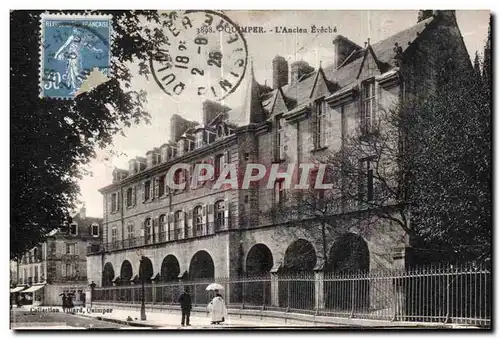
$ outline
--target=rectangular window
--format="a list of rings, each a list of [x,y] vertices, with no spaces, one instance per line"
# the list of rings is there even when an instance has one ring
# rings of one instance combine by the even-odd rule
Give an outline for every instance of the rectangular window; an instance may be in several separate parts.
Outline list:
[[[128,224],[127,227],[127,233],[128,239],[133,239],[134,237],[134,225],[132,224]]]
[[[74,255],[75,254],[75,250],[76,244],[72,243],[74,244],[66,244],[66,254]]]
[[[114,212],[118,210],[118,195],[117,193],[113,193],[111,196],[111,212]]]
[[[70,234],[73,235],[77,235],[78,231],[77,230],[77,225],[76,223],[72,223],[71,225],[70,223]]]
[[[181,239],[182,237],[184,226],[183,213],[185,213],[181,211],[177,211],[174,216],[175,228],[175,240]]]
[[[111,239],[112,243],[116,243],[118,240],[118,236],[117,227],[115,226],[113,226],[111,232]]]
[[[219,177],[224,166],[224,158],[223,154],[219,154],[215,156],[214,173],[214,178],[216,181]]]
[[[365,202],[369,202],[373,201],[374,197],[374,161],[371,159],[364,159],[360,161],[360,171],[359,186],[358,199],[360,203]]]
[[[163,175],[159,177],[158,182],[158,196],[161,197],[165,195],[165,175]]]
[[[315,148],[318,149],[326,146],[327,128],[326,129],[327,123],[327,109],[326,102],[323,100],[316,102],[316,130],[315,132],[316,136],[315,143]]]
[[[276,118],[277,134],[277,140],[276,159],[279,160],[285,160],[285,148],[286,146],[285,141],[285,137],[284,120],[281,115]]]
[[[92,236],[97,237],[99,236],[99,226],[98,224],[94,224],[91,226]]]
[[[66,263],[66,276],[74,276],[75,274],[75,267],[74,263]]]
[[[134,204],[133,188],[131,187],[130,186],[127,190],[126,195],[127,193],[127,207],[132,207]]]
[[[370,133],[372,130],[375,109],[374,104],[375,106],[375,83],[372,79],[371,81],[365,82],[362,86],[362,109],[360,123],[361,131],[363,134]]]
[[[280,204],[284,202],[285,194],[284,184],[284,180],[277,180],[275,183],[274,190],[275,198],[275,202],[278,204]]]
[[[151,181],[149,180],[144,183],[144,200],[147,201],[151,199]]]

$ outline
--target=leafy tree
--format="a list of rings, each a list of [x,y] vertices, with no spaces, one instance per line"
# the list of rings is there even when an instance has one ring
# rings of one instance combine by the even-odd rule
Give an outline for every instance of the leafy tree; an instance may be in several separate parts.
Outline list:
[[[161,27],[169,17],[154,11],[99,11],[100,14],[113,14],[114,41],[112,47],[112,79],[93,90],[78,97],[74,100],[58,100],[39,98],[38,79],[40,31],[40,11],[12,11],[10,16],[11,28],[11,130],[11,223],[10,227],[11,245],[10,253],[11,259],[18,257],[44,239],[45,235],[64,224],[68,220],[70,212],[78,201],[79,189],[76,182],[85,173],[82,168],[95,154],[96,147],[103,148],[111,144],[113,136],[117,133],[123,133],[123,128],[142,121],[149,122],[149,114],[144,110],[145,92],[131,90],[131,65],[138,62],[144,69],[144,62],[153,57],[166,38]],[[140,69],[140,74],[147,74],[147,70]]]

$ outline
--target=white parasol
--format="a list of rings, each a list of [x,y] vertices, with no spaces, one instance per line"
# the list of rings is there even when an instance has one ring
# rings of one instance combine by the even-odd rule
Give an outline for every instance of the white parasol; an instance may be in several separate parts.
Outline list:
[[[209,285],[208,285],[206,289],[206,291],[217,290],[223,290],[224,288],[223,286],[217,283],[213,283]]]

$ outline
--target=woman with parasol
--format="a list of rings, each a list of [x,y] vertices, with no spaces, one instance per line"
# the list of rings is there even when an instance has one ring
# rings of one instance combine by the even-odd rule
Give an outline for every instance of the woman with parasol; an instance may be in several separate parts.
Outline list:
[[[222,322],[224,322],[227,317],[227,309],[223,298],[219,291],[224,289],[222,285],[215,283],[209,285],[206,289],[208,291],[215,291],[215,296],[210,302],[207,307],[207,308],[211,315],[211,324],[219,324]]]

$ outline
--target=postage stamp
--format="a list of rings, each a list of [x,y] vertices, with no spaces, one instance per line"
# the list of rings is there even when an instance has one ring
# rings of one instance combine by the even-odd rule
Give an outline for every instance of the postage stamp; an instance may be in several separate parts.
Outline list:
[[[41,18],[40,65],[40,78],[39,82],[40,92],[40,97],[63,99],[75,98],[86,77],[93,71],[99,71],[105,76],[109,76],[111,36],[112,25],[110,15],[73,15],[43,14]]]

